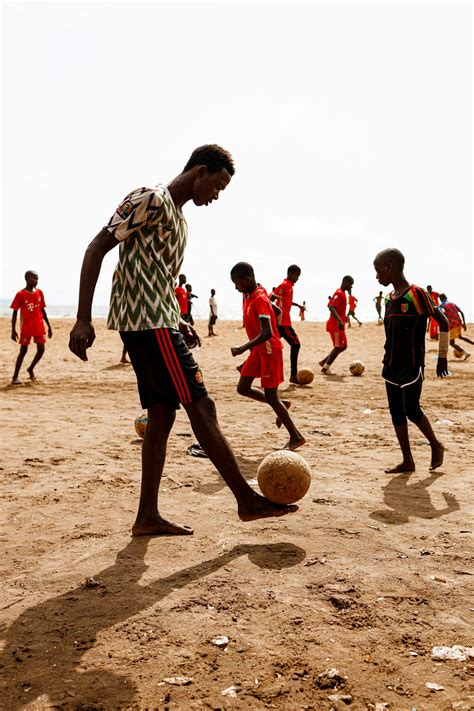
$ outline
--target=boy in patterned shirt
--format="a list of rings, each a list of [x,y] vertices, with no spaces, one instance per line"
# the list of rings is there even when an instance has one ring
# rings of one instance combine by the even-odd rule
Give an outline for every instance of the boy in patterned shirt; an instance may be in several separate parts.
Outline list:
[[[277,505],[256,493],[242,476],[234,455],[218,424],[214,402],[209,398],[200,369],[189,349],[199,343],[196,331],[182,320],[174,288],[182,265],[187,237],[187,225],[181,208],[191,199],[197,207],[211,204],[228,185],[235,171],[231,154],[213,143],[195,149],[181,173],[168,184],[135,189],[121,203],[109,221],[87,248],[82,265],[77,320],[71,332],[69,347],[74,354],[85,361],[95,338],[91,317],[93,295],[104,255],[120,244],[119,261],[114,273],[108,321],[108,328],[119,330],[135,371],[142,406],[148,410],[148,422],[142,447],[142,474],[140,498],[136,520],[132,528],[132,535],[188,535],[194,533],[189,526],[166,521],[158,512],[158,493],[165,461],[167,442],[180,404],[184,406],[199,443],[234,494],[239,517],[245,521],[282,515],[295,511],[298,507]]]
[[[264,288],[257,284],[252,266],[244,262],[239,262],[232,268],[230,276],[237,290],[246,296],[244,307],[244,323],[249,340],[245,345],[232,347],[231,352],[234,357],[250,350],[250,354],[243,365],[237,388],[239,394],[257,401],[269,403],[277,416],[277,426],[285,425],[290,437],[285,449],[294,450],[305,444],[305,439],[294,425],[288,411],[291,403],[279,399],[278,387],[283,380],[282,344],[278,331],[276,317],[269,298]],[[253,380],[260,376],[262,391],[252,387]]]
[[[45,310],[46,306],[43,293],[37,286],[38,280],[38,273],[29,270],[25,274],[26,287],[18,292],[13,300],[10,308],[13,308],[11,337],[15,342],[19,340],[20,347],[11,383],[13,385],[21,385],[18,376],[31,339],[37,344],[37,352],[27,371],[31,380],[35,382],[34,368],[44,354],[46,341],[44,323],[46,322],[48,329],[48,338],[52,338],[52,330]],[[18,310],[20,310],[21,326],[19,339],[16,327]]]
[[[463,360],[468,360],[471,354],[455,343],[455,339],[458,338],[471,344],[474,345],[474,342],[462,334],[467,328],[464,314],[460,308],[455,304],[447,300],[447,296],[443,293],[439,295],[441,301],[440,308],[448,320],[449,326],[449,343],[460,357],[464,356]]]
[[[426,291],[419,287],[409,283],[404,276],[404,255],[397,249],[386,249],[375,257],[374,263],[377,279],[382,286],[393,285],[394,289],[385,299],[385,314],[384,323],[386,338],[382,375],[385,381],[388,402],[394,428],[402,453],[403,460],[399,465],[385,470],[386,473],[405,473],[415,471],[415,466],[409,441],[407,419],[414,423],[429,442],[431,449],[431,461],[430,470],[433,471],[443,464],[444,446],[436,437],[429,421],[420,406],[420,399],[424,374],[425,336],[428,318],[433,317],[440,327],[438,357],[436,369],[437,376],[443,379],[447,374],[448,330],[448,321],[442,312],[434,305]]]

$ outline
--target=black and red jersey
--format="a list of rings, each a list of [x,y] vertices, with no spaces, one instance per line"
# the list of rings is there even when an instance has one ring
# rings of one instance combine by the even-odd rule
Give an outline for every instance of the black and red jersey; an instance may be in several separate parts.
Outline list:
[[[394,299],[393,292],[385,298],[385,311],[384,324],[386,337],[385,350],[383,361],[385,365],[395,369],[424,367],[425,345],[425,338],[427,319],[435,312],[436,308],[428,293],[420,287],[411,285],[399,296]]]

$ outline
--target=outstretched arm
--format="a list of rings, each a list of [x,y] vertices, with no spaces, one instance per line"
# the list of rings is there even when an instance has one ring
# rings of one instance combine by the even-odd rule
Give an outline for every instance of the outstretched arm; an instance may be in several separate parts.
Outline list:
[[[86,349],[93,345],[95,334],[91,316],[93,296],[104,256],[120,242],[105,228],[103,228],[87,247],[83,261],[80,278],[79,302],[76,322],[70,334],[69,349],[82,360],[87,361]]]

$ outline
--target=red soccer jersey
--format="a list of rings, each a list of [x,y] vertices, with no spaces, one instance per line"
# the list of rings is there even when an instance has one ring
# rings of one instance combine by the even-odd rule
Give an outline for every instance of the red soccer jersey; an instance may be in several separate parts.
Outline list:
[[[428,292],[431,299],[435,305],[436,306],[440,305],[439,304],[439,298],[440,294],[439,293],[432,290],[431,292]]]
[[[281,326],[290,326],[292,325],[290,312],[293,300],[293,282],[287,278],[272,292],[277,298],[277,304],[282,312],[279,322]]]
[[[349,294],[349,309],[350,311],[354,311],[358,300],[356,297],[351,294]]]
[[[346,314],[347,300],[345,291],[339,288],[335,292],[329,302],[328,307],[334,307],[343,324],[346,322]],[[338,322],[334,315],[331,313],[326,325],[327,330],[337,330],[339,326]]]
[[[10,308],[14,310],[20,310],[21,324],[21,330],[26,333],[32,336],[39,336],[44,334],[44,323],[42,309],[46,306],[43,293],[39,288],[32,291],[24,289],[16,294]]]
[[[188,299],[186,290],[180,286],[175,287],[175,294],[177,298],[180,309],[181,314],[188,314]]]
[[[249,340],[252,340],[260,334],[261,330],[260,317],[263,316],[270,319],[272,334],[271,338],[265,342],[257,346],[253,350],[260,351],[264,353],[272,353],[282,349],[282,345],[277,326],[275,315],[269,298],[265,289],[258,285],[255,290],[246,298],[244,305],[244,323]]]

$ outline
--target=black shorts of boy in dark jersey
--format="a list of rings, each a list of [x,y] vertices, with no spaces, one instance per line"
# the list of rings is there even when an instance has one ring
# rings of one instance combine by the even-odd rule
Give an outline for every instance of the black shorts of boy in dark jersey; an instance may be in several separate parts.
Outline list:
[[[161,404],[175,410],[180,409],[180,403],[186,404],[203,398],[208,394],[204,385],[202,373],[187,345],[183,336],[178,330],[165,328],[127,332],[121,331],[120,335],[127,350],[136,375],[141,405],[145,410],[154,404]]]
[[[296,378],[298,367],[298,356],[301,345],[298,337],[292,326],[278,326],[278,330],[281,338],[285,340],[290,346],[290,372],[292,377]]]
[[[410,368],[394,369],[384,364],[382,375],[385,381],[388,403],[393,425],[398,426],[407,424],[407,419],[416,424],[422,419],[424,414],[420,404],[420,399],[424,375],[423,368],[420,366],[416,368]]]

